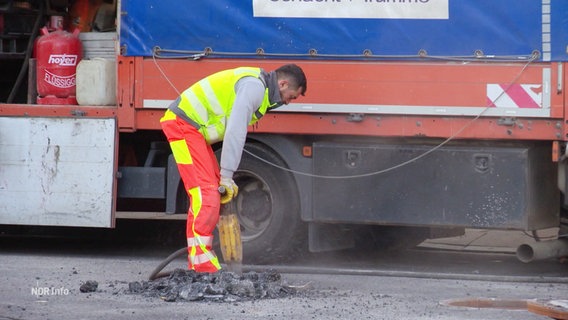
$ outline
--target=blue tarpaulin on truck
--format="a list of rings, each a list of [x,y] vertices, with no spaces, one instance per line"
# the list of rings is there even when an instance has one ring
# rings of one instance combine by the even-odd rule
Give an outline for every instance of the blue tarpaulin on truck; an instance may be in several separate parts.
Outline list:
[[[281,57],[313,59],[317,57],[356,59],[365,56],[383,58],[413,58],[421,54],[429,56],[494,56],[527,57],[537,51],[542,61],[568,61],[568,1],[564,0],[321,0],[194,0],[190,1],[170,0],[150,0],[144,1],[122,0],[121,4],[120,41],[123,54],[127,56],[152,56],[155,48],[196,52],[202,52],[208,48],[215,53],[246,57],[258,57],[257,52]]]

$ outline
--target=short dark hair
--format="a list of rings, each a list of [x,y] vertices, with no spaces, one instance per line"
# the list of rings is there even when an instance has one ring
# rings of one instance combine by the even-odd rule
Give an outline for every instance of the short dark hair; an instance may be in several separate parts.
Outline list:
[[[303,71],[300,67],[295,64],[287,64],[282,66],[275,70],[278,78],[287,78],[294,82],[297,87],[302,87],[302,91],[301,94],[304,95],[307,90],[307,80],[305,75]]]

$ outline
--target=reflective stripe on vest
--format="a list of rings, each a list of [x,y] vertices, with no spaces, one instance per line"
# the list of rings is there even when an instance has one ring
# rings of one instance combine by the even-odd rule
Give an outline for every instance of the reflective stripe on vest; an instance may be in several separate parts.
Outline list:
[[[234,88],[237,81],[242,78],[248,76],[252,76],[262,80],[260,76],[261,72],[261,68],[241,67],[240,68],[232,69],[219,72],[199,81],[183,92],[179,101],[178,108],[190,119],[199,125],[199,130],[203,135],[208,143],[211,144],[222,140],[225,132],[227,119],[230,114],[236,95]],[[263,101],[257,112],[255,112],[249,124],[253,124],[265,114],[270,105],[268,97],[268,88],[266,88],[264,94]]]

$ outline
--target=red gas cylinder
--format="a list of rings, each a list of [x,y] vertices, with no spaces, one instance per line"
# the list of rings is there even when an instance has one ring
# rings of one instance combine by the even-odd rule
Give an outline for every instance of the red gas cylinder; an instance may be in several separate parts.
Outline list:
[[[50,33],[46,27],[41,29],[41,35],[35,44],[37,64],[37,91],[38,93],[37,104],[77,104],[76,97],[76,68],[82,57],[82,45],[78,36],[80,31],[77,28],[72,34],[62,29],[62,25],[58,24],[55,31]]]

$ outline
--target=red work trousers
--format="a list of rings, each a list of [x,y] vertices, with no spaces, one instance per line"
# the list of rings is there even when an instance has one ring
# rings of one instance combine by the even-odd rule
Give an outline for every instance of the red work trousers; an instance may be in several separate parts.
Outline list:
[[[194,127],[178,117],[170,111],[167,111],[161,121],[162,129],[168,140],[186,191],[190,199],[186,230],[188,245],[188,268],[197,272],[216,272],[221,269],[219,261],[212,248],[213,240],[213,232],[219,220],[220,204],[220,195],[218,191],[220,176],[218,163],[211,147],[206,142],[201,133]]]

